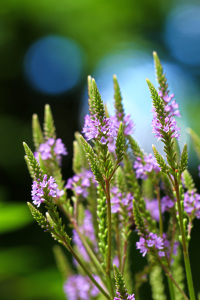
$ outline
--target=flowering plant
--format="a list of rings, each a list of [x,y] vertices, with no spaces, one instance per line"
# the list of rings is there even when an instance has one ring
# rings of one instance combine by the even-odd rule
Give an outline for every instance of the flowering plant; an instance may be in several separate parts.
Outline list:
[[[59,248],[55,251],[58,262],[65,277],[64,291],[68,300],[83,300],[100,298],[128,300],[140,300],[140,289],[143,283],[149,279],[152,290],[152,299],[166,299],[164,273],[168,283],[168,292],[170,299],[195,299],[193,283],[188,250],[194,218],[200,218],[200,196],[197,192],[192,178],[187,169],[188,154],[186,143],[181,153],[178,143],[181,132],[174,117],[180,117],[178,105],[174,99],[174,95],[169,93],[168,85],[162,66],[156,53],[154,55],[155,67],[159,86],[157,91],[151,82],[147,80],[153,102],[153,111],[152,130],[156,137],[163,142],[166,158],[160,155],[155,146],[152,146],[154,155],[145,153],[132,136],[134,128],[134,124],[129,115],[124,112],[120,90],[116,76],[113,77],[114,83],[114,94],[115,116],[109,116],[100,95],[94,79],[88,77],[89,113],[86,117],[82,133],[85,138],[80,133],[75,133],[73,165],[74,176],[65,182],[62,177],[61,168],[62,156],[67,155],[67,151],[61,139],[57,139],[52,115],[49,105],[45,106],[44,131],[40,126],[37,115],[33,115],[33,138],[36,150],[34,154],[24,142],[25,157],[30,174],[33,180],[32,189],[32,196],[33,204],[28,203],[31,213],[41,227],[48,232],[72,254],[74,268],[70,268],[64,256],[64,252]],[[139,236],[135,246],[142,255],[147,257],[147,265],[135,275],[134,280],[130,283],[131,274],[128,261],[130,256],[131,235]],[[200,155],[200,139],[194,132],[190,130],[197,154]],[[72,230],[71,238],[60,216],[58,210],[67,218]],[[185,286],[184,272],[181,262],[183,255],[187,285]],[[46,210],[46,214],[40,211],[41,205]]]

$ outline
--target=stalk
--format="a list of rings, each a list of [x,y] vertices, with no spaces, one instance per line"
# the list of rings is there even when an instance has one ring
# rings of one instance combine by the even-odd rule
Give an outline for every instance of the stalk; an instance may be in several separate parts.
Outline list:
[[[169,289],[170,297],[171,300],[175,300],[175,297],[173,285],[171,279],[168,277],[167,276],[168,281],[168,285]]]
[[[111,208],[110,193],[110,189],[109,180],[107,179],[105,179],[106,187],[106,191],[107,207],[107,211],[108,229],[108,247],[107,258],[107,262],[106,271],[108,280],[109,280],[111,291],[112,296],[114,297],[114,293],[112,283],[110,271],[111,269],[111,245],[112,239],[111,216]]]
[[[85,266],[78,256],[74,251],[72,247],[70,245],[66,244],[65,245],[65,246],[70,252],[74,257],[85,272],[90,279],[95,285],[104,296],[109,300],[111,300],[111,298],[107,293],[99,284],[94,278],[87,268]]]
[[[179,191],[179,185],[177,180],[175,177],[175,189],[177,202],[179,219],[180,229],[181,234],[183,251],[185,267],[186,271],[186,275],[189,293],[190,296],[190,300],[195,300],[195,296],[193,283],[191,270],[189,257],[188,248],[187,244],[186,239],[183,222],[183,214],[181,206],[180,196]]]

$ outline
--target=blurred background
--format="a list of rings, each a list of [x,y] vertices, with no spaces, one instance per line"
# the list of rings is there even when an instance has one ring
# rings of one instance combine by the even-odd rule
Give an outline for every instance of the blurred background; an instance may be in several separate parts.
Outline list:
[[[57,130],[57,136],[61,138],[67,147],[69,155],[63,159],[63,174],[66,179],[71,176],[72,144],[75,130],[81,131],[84,116],[87,112],[87,74],[95,77],[97,84],[110,113],[113,113],[113,90],[112,75],[116,74],[120,84],[126,112],[131,114],[136,126],[134,137],[147,152],[151,152],[151,145],[157,141],[151,133],[151,101],[149,92],[145,81],[147,77],[156,85],[152,52],[157,51],[167,75],[170,89],[179,104],[182,117],[178,122],[182,129],[180,142],[181,148],[186,141],[189,146],[189,168],[199,189],[199,180],[197,167],[199,163],[195,154],[191,148],[191,142],[186,130],[189,126],[200,135],[199,121],[200,117],[200,5],[198,1],[170,0],[166,1],[154,0],[126,0],[122,1],[106,0],[97,1],[89,0],[59,0],[55,1],[49,0],[0,0],[0,95],[1,99],[0,120],[1,153],[0,160],[0,300],[65,300],[61,276],[57,270],[52,250],[54,242],[49,235],[44,233],[33,220],[26,206],[26,202],[31,200],[30,192],[31,183],[25,163],[22,142],[25,141],[33,149],[31,134],[31,119],[33,113],[37,113],[42,124],[44,107],[47,102],[51,105]],[[200,262],[198,255],[200,247],[199,236],[199,222],[195,221],[190,249],[192,269],[195,275],[194,280],[196,290],[200,292],[199,277]],[[144,292],[149,292],[149,286],[145,284],[143,299],[151,299]],[[135,253],[137,262],[141,254]]]

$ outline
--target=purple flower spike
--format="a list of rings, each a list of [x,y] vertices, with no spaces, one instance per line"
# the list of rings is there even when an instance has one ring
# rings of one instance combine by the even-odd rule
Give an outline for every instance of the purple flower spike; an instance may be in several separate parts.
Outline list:
[[[47,181],[47,176],[46,173],[43,177],[43,180],[41,181],[38,179],[37,181],[33,181],[31,194],[32,196],[33,203],[38,207],[45,201],[45,197],[44,199],[45,193],[54,198],[58,198],[63,195],[64,191],[62,190],[61,192],[58,188],[58,186],[55,181],[55,179],[51,176]],[[46,189],[47,191],[44,190]]]
[[[140,253],[142,253],[143,258],[146,254],[146,253],[150,251],[150,248],[154,247],[154,248],[159,251],[157,252],[160,257],[165,256],[165,252],[163,251],[164,245],[163,238],[159,237],[154,233],[149,233],[146,237],[142,236],[140,236],[140,238],[139,242],[136,242],[136,246],[139,251],[140,249]]]

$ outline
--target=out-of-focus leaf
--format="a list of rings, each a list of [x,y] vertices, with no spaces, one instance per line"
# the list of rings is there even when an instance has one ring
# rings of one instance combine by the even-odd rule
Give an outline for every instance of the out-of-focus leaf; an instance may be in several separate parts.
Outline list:
[[[0,234],[5,233],[12,231],[14,231],[22,228],[29,224],[33,221],[33,219],[28,208],[26,204],[18,202],[19,203],[1,203],[0,208]]]

